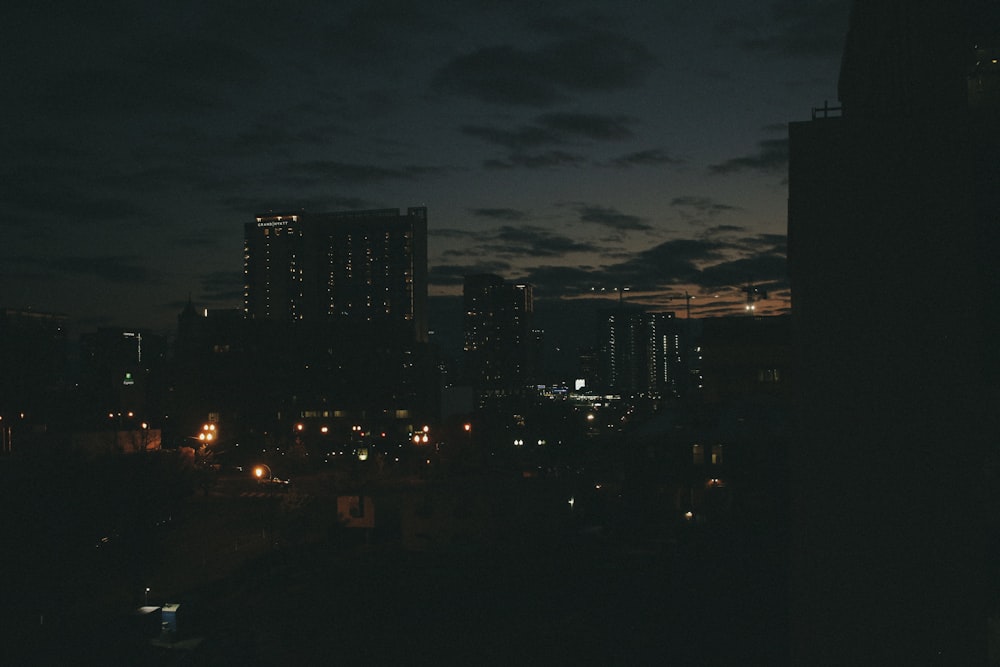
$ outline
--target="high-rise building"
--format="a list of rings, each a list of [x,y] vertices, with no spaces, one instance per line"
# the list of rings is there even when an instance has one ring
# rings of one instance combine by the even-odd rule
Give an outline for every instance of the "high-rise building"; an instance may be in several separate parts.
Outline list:
[[[247,330],[242,353],[255,360],[250,382],[260,390],[268,405],[260,411],[282,421],[335,414],[346,423],[384,430],[409,420],[434,420],[439,407],[435,365],[427,336],[427,213],[424,207],[412,207],[403,212],[393,209],[320,213],[265,214],[244,225],[244,314]]]
[[[67,416],[59,414],[63,406],[58,399],[67,385],[69,372],[68,366],[67,315],[8,308],[0,308],[0,415],[0,453],[12,451],[15,430],[29,430],[49,427]]]
[[[424,207],[410,207],[404,214],[395,209],[318,213],[262,214],[253,222],[245,223],[244,290],[245,318],[307,324],[344,324],[398,334],[417,342],[427,341],[427,213]]]
[[[996,478],[1000,363],[996,310],[1000,304],[1000,273],[995,269],[1000,240],[1000,108],[996,94],[997,3],[974,0],[930,1],[872,0],[854,2],[840,77],[841,110],[820,109],[811,121],[791,123],[788,220],[798,431],[790,452],[792,528],[791,664],[828,665],[865,664],[987,665],[987,618],[997,613],[996,567],[988,568],[987,552],[996,548]]]
[[[639,308],[631,307],[618,307],[601,311],[599,315],[600,366],[603,388],[629,393],[645,392],[649,387],[649,365],[646,358],[645,326],[647,313]]]
[[[532,329],[533,307],[533,287],[527,284],[506,282],[500,277],[490,273],[465,276],[463,294],[465,310],[464,319],[464,350],[466,371],[469,382],[484,396],[505,396],[518,395],[536,379],[537,358],[541,333]]]
[[[672,312],[650,313],[636,307],[618,307],[599,312],[599,354],[600,384],[607,389],[632,394],[643,393],[666,397],[677,395],[683,386],[683,345],[680,325]]]

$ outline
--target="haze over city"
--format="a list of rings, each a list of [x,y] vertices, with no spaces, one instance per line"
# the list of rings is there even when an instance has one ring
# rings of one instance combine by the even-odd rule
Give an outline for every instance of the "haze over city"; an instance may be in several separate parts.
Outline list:
[[[653,309],[683,311],[688,294],[695,316],[732,315],[742,310],[748,280],[768,293],[757,306],[764,315],[789,308],[785,260],[787,124],[834,98],[849,2],[839,1],[742,3],[483,2],[191,3],[161,8],[130,4],[21,3],[7,14],[3,57],[8,104],[4,105],[0,197],[7,219],[0,304],[66,314],[79,332],[101,326],[145,326],[170,334],[187,299],[205,308],[243,308],[242,225],[259,213],[427,206],[431,305],[460,294],[463,274],[489,272],[536,285],[540,320],[563,299],[580,299],[628,287],[628,300]],[[460,327],[442,316],[431,327]]]

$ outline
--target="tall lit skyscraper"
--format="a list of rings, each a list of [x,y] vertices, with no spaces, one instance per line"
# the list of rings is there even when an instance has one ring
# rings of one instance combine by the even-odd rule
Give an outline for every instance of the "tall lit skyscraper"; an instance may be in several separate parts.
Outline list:
[[[262,215],[245,225],[244,286],[245,317],[249,319],[313,324],[324,323],[356,325],[369,324],[408,336],[417,342],[427,342],[427,208],[413,207],[402,213],[395,209],[322,213],[301,213]]]
[[[985,508],[996,502],[997,440],[1000,399],[1000,357],[997,346],[1000,279],[995,260],[1000,248],[1000,107],[996,93],[997,3],[978,0],[930,1],[872,0],[854,2],[839,84],[842,112],[819,111],[810,122],[791,123],[788,226],[799,433],[790,454],[792,498],[792,664],[826,665],[867,664],[983,665],[987,662],[986,618],[997,613],[997,567],[987,568],[987,549],[996,549],[996,522]]]
[[[470,381],[483,395],[506,396],[518,394],[535,379],[538,334],[532,330],[533,305],[533,286],[521,283],[507,283],[501,277],[490,274],[465,276],[463,294],[465,310],[464,321],[464,346],[466,370]]]
[[[427,331],[427,210],[416,206],[401,213],[398,209],[262,215],[244,225],[244,317],[248,326],[251,354],[257,359],[264,389],[276,397],[270,401],[272,414],[304,416],[337,412],[371,426],[378,415],[405,415],[399,418],[431,418],[437,409],[436,382]]]
[[[651,313],[635,307],[619,307],[601,311],[599,315],[599,366],[600,383],[604,388],[632,394],[641,393],[666,397],[678,395],[684,388],[683,376],[682,339],[680,325],[672,312]]]

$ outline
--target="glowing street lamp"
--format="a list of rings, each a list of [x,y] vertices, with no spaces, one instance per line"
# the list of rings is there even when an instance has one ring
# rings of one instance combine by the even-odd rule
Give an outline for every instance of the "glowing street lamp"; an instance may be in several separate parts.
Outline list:
[[[273,476],[271,469],[265,464],[259,464],[254,467],[253,472],[254,477],[259,481],[270,480]]]
[[[205,423],[202,427],[201,431],[198,436],[198,440],[205,443],[209,443],[213,441],[217,438],[217,431],[215,423]]]

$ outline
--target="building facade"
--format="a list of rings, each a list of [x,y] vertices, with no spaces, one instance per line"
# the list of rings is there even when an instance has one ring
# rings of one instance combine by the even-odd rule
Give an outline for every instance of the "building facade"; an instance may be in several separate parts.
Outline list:
[[[422,207],[411,207],[404,214],[395,209],[338,212],[261,215],[253,222],[245,223],[244,270],[244,310],[246,319],[311,324],[323,323],[344,324],[387,330],[420,343],[427,342],[427,210]]]
[[[792,536],[791,614],[792,665],[909,664],[987,665],[987,618],[997,615],[997,569],[987,556],[996,548],[996,457],[1000,377],[995,310],[1000,304],[1000,285],[995,258],[1000,249],[1000,105],[991,91],[996,82],[997,2],[855,1],[840,76],[840,110],[814,112],[813,120],[790,124],[788,235],[796,373],[797,438],[791,450]]]
[[[500,277],[491,273],[465,276],[463,292],[464,312],[464,356],[466,376],[469,383],[483,396],[501,397],[519,395],[537,379],[538,356],[541,345],[541,332],[533,329],[533,287],[527,284],[506,282]]]
[[[650,313],[636,307],[619,307],[599,312],[599,351],[600,385],[606,389],[629,394],[647,394],[663,397],[677,396],[685,386],[684,362],[684,338],[680,323],[671,312]]]
[[[266,416],[256,428],[287,437],[292,424],[296,441],[306,439],[311,427],[329,434],[354,427],[389,432],[409,429],[412,421],[433,421],[440,409],[435,359],[427,337],[427,210],[413,206],[402,213],[399,209],[262,215],[244,225],[244,332],[239,354],[254,361],[248,384],[254,388],[254,401],[267,403],[255,413]]]

